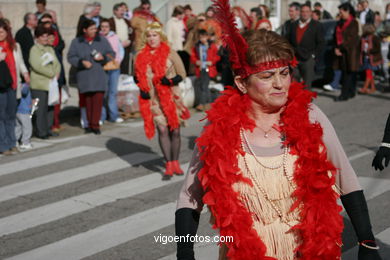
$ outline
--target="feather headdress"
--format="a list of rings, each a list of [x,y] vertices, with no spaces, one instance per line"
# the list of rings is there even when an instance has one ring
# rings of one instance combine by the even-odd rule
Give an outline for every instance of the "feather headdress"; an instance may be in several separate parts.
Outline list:
[[[213,8],[215,12],[215,17],[222,29],[222,39],[224,46],[230,50],[230,57],[229,57],[233,70],[235,74],[241,76],[242,78],[246,78],[252,74],[269,69],[290,65],[294,67],[296,66],[296,61],[295,57],[292,61],[286,60],[278,60],[266,62],[259,63],[254,66],[249,65],[247,61],[247,56],[248,45],[246,41],[238,29],[237,26],[234,13],[231,10],[229,0],[212,0],[213,4]]]

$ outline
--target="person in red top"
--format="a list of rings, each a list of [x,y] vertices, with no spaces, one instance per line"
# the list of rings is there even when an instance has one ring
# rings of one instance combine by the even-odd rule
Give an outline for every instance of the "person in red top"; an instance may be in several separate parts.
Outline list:
[[[206,106],[210,101],[210,95],[209,86],[210,78],[214,78],[217,76],[217,72],[216,63],[220,60],[220,56],[218,54],[218,48],[215,43],[210,41],[210,37],[207,31],[202,29],[198,31],[199,36],[199,40],[193,49],[191,57],[191,62],[196,65],[196,75],[197,79],[196,84],[200,91],[200,96],[199,105],[195,108],[199,111],[205,110]]]

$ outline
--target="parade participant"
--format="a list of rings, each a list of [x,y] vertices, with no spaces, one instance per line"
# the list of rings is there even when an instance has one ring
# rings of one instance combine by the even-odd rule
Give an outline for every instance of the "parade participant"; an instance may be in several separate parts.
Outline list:
[[[377,170],[379,169],[381,172],[384,168],[385,165],[386,168],[389,164],[390,160],[390,113],[387,121],[385,130],[381,145],[372,163],[372,166]],[[385,162],[383,167],[383,161],[385,158]]]
[[[175,224],[177,236],[195,236],[203,203],[210,208],[214,228],[218,228],[220,235],[234,237],[228,242],[221,243],[219,259],[274,259],[283,260],[306,259],[340,259],[342,242],[343,219],[340,214],[341,208],[337,203],[339,195],[356,231],[359,243],[359,260],[380,259],[370,223],[366,201],[355,174],[330,122],[321,110],[311,102],[315,94],[304,89],[303,84],[292,82],[291,71],[295,63],[294,50],[285,39],[274,32],[264,30],[252,31],[246,34],[244,39],[236,28],[228,0],[215,0],[217,18],[222,25],[225,45],[231,50],[231,60],[237,88],[228,89],[213,105],[207,116],[208,121],[201,136],[197,140],[197,147],[179,197]],[[193,243],[181,241],[177,245],[177,259],[194,259]]]
[[[135,62],[135,76],[136,82],[141,91],[139,100],[141,113],[144,120],[144,129],[147,138],[152,139],[155,133],[155,125],[158,131],[160,146],[166,161],[164,179],[168,179],[174,174],[183,174],[178,161],[179,157],[181,140],[180,133],[180,124],[190,117],[189,112],[182,102],[180,90],[178,83],[182,81],[186,76],[184,66],[180,58],[177,53],[169,47],[166,37],[162,30],[161,26],[158,22],[154,22],[146,27],[143,37],[144,46],[137,55]]]

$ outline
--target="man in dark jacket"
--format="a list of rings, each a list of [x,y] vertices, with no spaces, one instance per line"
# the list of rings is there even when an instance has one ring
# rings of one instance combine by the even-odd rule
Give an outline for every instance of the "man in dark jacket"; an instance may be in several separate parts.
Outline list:
[[[374,24],[375,20],[375,14],[369,7],[369,2],[366,0],[364,0],[359,2],[362,6],[363,10],[357,14],[357,18],[359,18],[360,22],[362,25],[367,24]]]
[[[22,52],[24,62],[28,70],[30,71],[29,56],[30,50],[34,44],[34,31],[37,26],[38,22],[38,20],[35,14],[31,13],[27,13],[24,17],[24,26],[16,32],[15,40],[20,44]]]
[[[320,2],[316,2],[314,5],[314,9],[320,11],[321,13],[320,21],[321,20],[333,19],[332,15],[326,10],[323,8],[321,3]]]
[[[283,24],[282,29],[281,35],[285,37],[286,37],[289,32],[291,28],[290,28],[292,24],[293,23],[299,19],[300,11],[300,3],[296,2],[294,2],[289,5],[289,9],[288,9],[290,20],[288,20]]]
[[[307,5],[301,5],[301,14],[300,19],[292,24],[290,31],[287,36],[287,38],[295,50],[295,54],[299,62],[298,67],[298,71],[295,72],[297,79],[302,78],[306,86],[310,89],[315,74],[314,69],[315,63],[315,59],[319,57],[324,47],[325,42],[324,37],[324,32],[322,24],[317,21],[311,20],[312,13],[311,8]]]

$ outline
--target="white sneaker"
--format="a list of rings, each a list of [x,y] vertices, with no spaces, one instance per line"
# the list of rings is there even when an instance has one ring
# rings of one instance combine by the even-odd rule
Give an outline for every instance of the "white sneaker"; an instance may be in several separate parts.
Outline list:
[[[323,88],[324,90],[333,92],[334,91],[336,90],[330,85],[328,84],[326,85],[324,85]]]
[[[125,121],[120,117],[118,117],[115,121],[115,123],[122,123]]]
[[[29,150],[31,150],[33,147],[31,143],[27,143],[29,144],[22,144],[18,147],[19,149],[24,151]]]
[[[103,125],[103,121],[101,120],[99,120],[99,126],[102,126]]]

